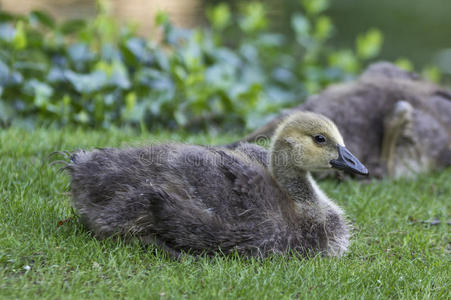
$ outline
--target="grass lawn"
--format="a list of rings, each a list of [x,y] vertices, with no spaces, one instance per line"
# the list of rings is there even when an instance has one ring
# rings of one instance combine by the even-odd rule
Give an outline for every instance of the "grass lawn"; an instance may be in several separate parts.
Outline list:
[[[139,145],[159,140],[178,140],[193,143],[224,143],[235,138],[230,136],[215,137],[174,135],[161,133],[156,136],[149,134],[139,135],[130,131],[115,131],[109,132],[70,130],[61,131],[40,129],[32,133],[17,129],[0,130],[0,298],[50,298],[141,298],[145,299],[166,298],[209,299],[213,297],[228,298],[276,299],[283,298],[335,299],[342,298],[411,298],[451,299],[451,249],[450,226],[446,224],[450,218],[451,190],[451,170],[424,175],[415,180],[377,181],[368,184],[348,181],[340,183],[329,181],[320,183],[326,192],[344,208],[354,226],[353,242],[348,254],[342,258],[289,259],[277,257],[264,260],[244,260],[237,257],[185,258],[181,261],[172,261],[160,253],[148,252],[137,244],[127,244],[112,240],[97,241],[73,218],[57,226],[60,221],[73,217],[68,194],[68,176],[57,172],[55,167],[48,166],[48,154],[56,150],[110,146]],[[442,224],[430,225],[421,221],[439,219]]]

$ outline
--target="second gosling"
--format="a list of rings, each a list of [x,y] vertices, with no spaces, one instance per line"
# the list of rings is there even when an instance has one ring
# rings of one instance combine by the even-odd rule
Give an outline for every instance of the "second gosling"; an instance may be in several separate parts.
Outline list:
[[[268,161],[270,167],[265,167],[264,157],[259,158],[257,146],[252,146],[255,151],[232,150],[216,147],[176,144],[155,145],[136,149],[98,149],[91,151],[79,151],[73,154],[67,167],[71,175],[71,190],[74,205],[83,221],[98,239],[116,235],[126,238],[135,237],[144,243],[158,246],[175,256],[185,253],[193,254],[238,253],[242,255],[263,257],[269,254],[283,254],[292,251],[307,255],[323,254],[333,256],[340,256],[348,249],[350,232],[342,210],[320,190],[309,172],[335,168],[361,174],[368,174],[367,170],[345,147],[343,139],[334,123],[322,115],[299,111],[280,124],[273,138]]]

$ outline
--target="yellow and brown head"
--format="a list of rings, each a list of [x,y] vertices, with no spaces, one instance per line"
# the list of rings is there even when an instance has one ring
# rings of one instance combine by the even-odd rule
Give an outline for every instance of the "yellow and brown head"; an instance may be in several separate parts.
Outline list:
[[[365,166],[346,149],[343,139],[338,129],[334,123],[325,116],[309,112],[297,112],[284,120],[279,126],[275,133],[271,148],[271,165],[291,164],[305,171],[321,171],[333,168],[350,171],[358,174],[367,175],[368,171]]]

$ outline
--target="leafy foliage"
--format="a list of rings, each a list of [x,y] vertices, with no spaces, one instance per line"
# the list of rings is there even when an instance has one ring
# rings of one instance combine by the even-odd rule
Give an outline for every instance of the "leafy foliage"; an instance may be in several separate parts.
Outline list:
[[[154,22],[161,33],[161,41],[157,31],[150,40],[140,36],[132,26],[121,26],[110,16],[105,1],[100,7],[98,16],[92,21],[73,20],[60,24],[47,14],[35,11],[27,16],[15,16],[0,11],[0,119],[4,122],[14,118],[28,119],[31,124],[50,121],[60,125],[79,124],[95,127],[130,124],[150,128],[158,127],[177,128],[205,128],[213,124],[223,129],[259,126],[280,109],[301,102],[305,97],[331,83],[351,78],[358,72],[366,61],[377,56],[383,41],[381,33],[374,28],[357,37],[355,49],[332,49],[326,45],[333,33],[333,23],[324,13],[330,0],[302,0],[298,11],[291,16],[293,40],[270,30],[264,6],[256,2],[247,3],[236,15],[225,2],[207,11],[210,27],[187,30],[174,27],[166,14],[160,13]]]

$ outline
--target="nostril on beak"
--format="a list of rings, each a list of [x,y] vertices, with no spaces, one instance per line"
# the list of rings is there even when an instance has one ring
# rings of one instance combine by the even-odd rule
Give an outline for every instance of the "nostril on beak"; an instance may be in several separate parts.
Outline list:
[[[363,175],[367,175],[368,171],[364,165],[347,149],[343,146],[337,145],[339,157],[336,159],[331,161],[332,166],[338,169],[350,171],[359,174]]]
[[[351,164],[355,165],[355,162],[348,157],[344,156],[346,157],[344,157],[347,162]]]

